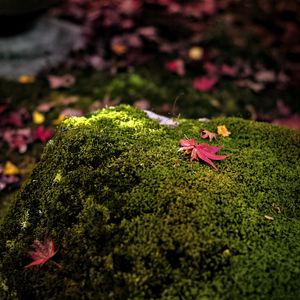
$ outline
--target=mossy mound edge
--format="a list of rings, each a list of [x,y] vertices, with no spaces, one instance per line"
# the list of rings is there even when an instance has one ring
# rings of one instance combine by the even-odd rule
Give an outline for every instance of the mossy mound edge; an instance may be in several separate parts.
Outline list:
[[[182,119],[177,129],[165,127],[148,118],[143,112],[126,105],[102,110],[87,117],[71,118],[64,122],[53,139],[47,145],[41,160],[36,166],[1,223],[0,232],[0,285],[1,297],[12,299],[233,299],[296,299],[300,293],[299,279],[300,273],[300,227],[299,216],[300,134],[294,131],[267,124],[234,118],[214,119],[207,123]],[[217,125],[226,125],[232,135],[213,144],[224,144],[223,154],[233,154],[230,158],[217,162],[218,172],[201,162],[190,162],[188,157],[177,151],[179,139],[197,137],[201,127],[215,132]],[[53,259],[63,265],[63,269],[57,269],[50,261],[40,267],[24,270],[24,266],[31,261],[27,254],[34,239],[52,238],[60,249]]]

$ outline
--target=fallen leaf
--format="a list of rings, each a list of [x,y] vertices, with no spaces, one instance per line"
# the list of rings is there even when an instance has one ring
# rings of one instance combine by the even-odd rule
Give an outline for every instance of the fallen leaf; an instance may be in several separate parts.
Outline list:
[[[157,29],[155,27],[149,26],[147,27],[142,27],[137,30],[137,33],[142,36],[150,40],[157,41],[158,38],[157,33]]]
[[[18,150],[21,153],[25,153],[27,150],[27,145],[33,142],[35,137],[34,136],[32,130],[29,128],[24,128],[20,129],[5,129],[2,135],[3,140],[8,144],[10,151]]]
[[[19,127],[20,127],[24,126],[24,124],[22,116],[19,112],[12,112],[5,118],[4,122],[8,125],[13,125]]]
[[[264,84],[262,83],[255,82],[247,79],[243,80],[240,80],[236,81],[236,84],[241,87],[245,87],[250,89],[251,90],[255,92],[259,92],[265,88]]]
[[[60,124],[61,122],[65,120],[65,115],[61,114],[59,114],[59,115],[56,120],[55,118],[52,122],[52,124],[56,126]]]
[[[177,74],[177,75],[181,76],[185,75],[185,65],[183,60],[181,59],[177,59],[170,61],[165,64],[165,67],[167,70]]]
[[[41,112],[47,112],[52,109],[54,105],[53,103],[48,103],[47,102],[39,104],[36,108],[36,111]]]
[[[35,239],[32,246],[34,247],[34,251],[29,251],[28,253],[34,261],[27,265],[23,268],[30,268],[36,265],[42,265],[52,258],[56,253],[57,253],[58,249],[55,251],[54,241],[52,240],[48,240],[46,239],[43,243]],[[52,261],[58,268],[62,268],[62,266],[56,262]]]
[[[274,71],[270,70],[259,70],[255,75],[255,77],[256,81],[261,82],[274,82],[276,80],[276,76]]]
[[[230,132],[229,132],[225,125],[219,125],[221,126],[217,126],[217,133],[223,137],[227,137],[232,133]]]
[[[221,68],[220,71],[221,75],[233,77],[237,76],[238,72],[237,68],[235,67],[230,66],[225,64],[224,64],[220,66],[222,67]]]
[[[216,1],[208,0],[204,0],[202,4],[203,6],[202,10],[204,10],[202,11],[208,15],[212,15],[215,14],[217,10],[217,6]]]
[[[92,56],[88,56],[87,59],[86,59],[90,66],[96,70],[99,71],[103,70],[105,68],[106,64],[105,60],[99,55],[90,55]]]
[[[264,215],[265,219],[272,221],[275,219],[271,216],[265,215],[265,217]]]
[[[116,54],[119,55],[119,56],[124,54],[125,52],[126,54],[127,49],[126,45],[125,45],[121,43],[113,43],[111,46],[112,51]]]
[[[19,174],[19,170],[17,166],[10,161],[7,161],[4,166],[3,169],[3,174],[6,175],[15,175]]]
[[[212,89],[218,81],[218,78],[216,77],[197,77],[193,82],[193,87],[197,90],[202,92],[206,92]]]
[[[22,84],[30,84],[35,82],[35,77],[30,75],[24,75],[26,74],[22,75],[18,78],[18,82]]]
[[[44,123],[45,119],[45,118],[43,114],[37,111],[35,111],[32,113],[32,117],[34,124],[39,124],[37,125]]]
[[[180,151],[184,150],[185,151],[184,154],[190,154],[194,149],[197,145],[196,140],[195,142],[195,138],[191,138],[193,139],[186,139],[188,140],[181,139],[179,142],[180,146],[183,146],[178,150]]]
[[[3,125],[12,125],[18,127],[23,127],[26,120],[29,119],[30,119],[30,115],[27,110],[26,108],[21,108],[17,110],[9,113],[9,114],[2,116],[1,115],[0,124]]]
[[[67,75],[59,76],[50,75],[46,78],[48,78],[49,84],[51,89],[68,88],[74,85],[76,81],[74,76],[70,74],[65,74]]]
[[[66,105],[66,106],[78,102],[79,98],[78,96],[74,95],[75,96],[64,97],[57,99],[57,103],[59,104]]]
[[[131,47],[136,48],[140,48],[142,45],[142,41],[140,37],[135,33],[131,34],[125,34],[123,38],[126,40],[126,44]]]
[[[209,138],[209,141],[213,141],[211,140],[216,139],[216,133],[211,132],[207,130],[202,130],[200,135],[202,139],[203,138],[204,139]]]
[[[53,135],[53,131],[50,129],[48,129],[43,126],[40,126],[36,129],[35,134],[36,138],[42,142],[45,142],[51,139]]]
[[[212,146],[205,143],[198,144],[196,143],[194,137],[193,139],[185,140],[180,140],[179,142],[182,147],[178,149],[180,150],[178,151],[185,150],[184,154],[191,154],[191,161],[200,159],[207,163],[213,168],[217,171],[217,169],[212,160],[223,160],[231,155],[217,155],[216,152],[217,152],[224,147],[222,146]]]

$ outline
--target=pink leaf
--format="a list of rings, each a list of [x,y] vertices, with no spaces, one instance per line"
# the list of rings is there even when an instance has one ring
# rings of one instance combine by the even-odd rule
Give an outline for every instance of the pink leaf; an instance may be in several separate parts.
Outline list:
[[[223,64],[221,67],[220,73],[223,75],[233,77],[237,76],[238,71],[236,67],[228,66],[230,65]]]
[[[169,61],[169,62],[165,64],[165,68],[169,71],[173,72],[180,76],[186,75],[185,74],[185,65],[183,60],[181,59],[174,59],[176,60]]]
[[[201,143],[200,145],[197,145],[204,150],[209,152],[214,153],[218,152],[220,149],[224,148],[223,144],[222,146],[212,146],[205,143]]]
[[[45,142],[52,138],[53,134],[53,131],[50,129],[48,129],[43,126],[40,126],[36,129],[35,134],[36,138],[40,140],[41,142]]]
[[[21,129],[5,129],[2,135],[3,140],[8,144],[10,151],[18,150],[21,153],[25,153],[27,150],[27,145],[33,142],[34,138],[32,132],[30,128],[23,128]]]
[[[3,116],[1,116],[0,123],[2,125],[12,125],[18,127],[23,127],[26,120],[30,118],[30,114],[28,112],[25,108],[21,108],[16,111],[14,111]]]
[[[103,58],[99,55],[93,55],[88,57],[87,56],[87,60],[90,66],[92,66],[95,70],[100,71],[104,69],[105,68],[105,64],[106,64]]]
[[[200,152],[206,156],[207,158],[215,160],[222,160],[228,157],[228,155],[218,155],[212,152],[211,152],[204,150],[201,146],[200,148],[201,144],[197,146],[197,148],[199,151]]]
[[[216,139],[216,133],[211,132],[207,130],[202,130],[200,137],[204,139],[209,138],[209,141],[213,141],[211,140]]]
[[[259,92],[265,88],[264,84],[252,81],[248,79],[244,79],[246,80],[240,80],[236,81],[236,84],[241,87],[245,87],[250,89],[251,90],[255,92]]]
[[[203,3],[203,11],[208,15],[212,15],[216,13],[217,9],[215,0],[204,0]]]
[[[142,27],[137,30],[137,33],[142,36],[145,37],[150,40],[157,40],[157,31],[155,27],[151,26],[147,27]]]
[[[182,150],[189,150],[194,148],[197,144],[195,141],[195,138],[191,138],[193,139],[189,139],[187,140],[181,139],[179,142],[182,147],[182,148],[179,149]]]
[[[217,168],[212,161],[208,158],[201,152],[198,150],[198,158],[199,158],[210,165],[216,170],[217,170]]]
[[[75,81],[75,77],[70,74],[65,74],[67,75],[59,76],[49,75],[48,78],[49,84],[52,89],[64,88],[68,88],[74,85],[76,80]]]
[[[52,240],[45,240],[44,243],[41,242],[37,240],[36,239],[33,243],[33,247],[36,249],[33,251],[29,251],[28,253],[34,261],[24,267],[26,268],[30,268],[33,266],[38,265],[42,265],[49,260],[55,255],[58,250],[55,251],[54,241]],[[55,263],[57,267],[61,268],[61,265],[58,264],[54,262]]]
[[[218,73],[219,72],[217,66],[214,64],[209,62],[205,62],[207,63],[204,63],[203,67],[207,74],[212,77],[216,76]]]
[[[54,105],[53,103],[46,102],[44,103],[40,103],[36,108],[37,111],[42,112],[47,112],[52,109]]]
[[[255,75],[255,77],[256,81],[261,82],[274,82],[276,80],[276,76],[274,71],[270,70],[263,70],[265,69],[258,71]]]
[[[193,82],[193,87],[197,90],[204,92],[206,92],[212,89],[218,81],[218,77],[197,77]]]
[[[216,171],[217,169],[212,160],[223,160],[231,155],[217,155],[216,152],[217,152],[224,147],[222,146],[212,146],[205,143],[197,144],[194,139],[191,139],[187,140],[180,140],[179,142],[182,147],[178,150],[185,150],[184,154],[191,154],[191,161],[200,159],[212,166]]]

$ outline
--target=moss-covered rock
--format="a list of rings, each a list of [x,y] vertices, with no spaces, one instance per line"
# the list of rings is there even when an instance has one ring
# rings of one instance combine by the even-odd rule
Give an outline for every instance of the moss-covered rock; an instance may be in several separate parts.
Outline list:
[[[300,293],[300,212],[299,208],[300,166],[300,133],[267,124],[234,118],[216,119],[204,124],[194,120],[180,120],[180,126],[176,128],[165,127],[148,118],[144,112],[125,106],[102,110],[87,117],[71,118],[66,120],[54,138],[47,145],[42,157],[1,222],[0,233],[0,292],[3,299],[225,299],[296,299]],[[177,151],[179,138],[199,137],[199,127],[215,131],[217,125],[226,125],[232,134],[220,142],[225,145],[223,153],[232,153],[231,157],[216,163],[219,173],[208,165],[197,161],[190,162],[188,157]],[[59,270],[50,260],[42,266],[29,269],[23,269],[31,261],[27,254],[34,239],[45,239],[53,239],[59,250],[53,259],[64,266]]]

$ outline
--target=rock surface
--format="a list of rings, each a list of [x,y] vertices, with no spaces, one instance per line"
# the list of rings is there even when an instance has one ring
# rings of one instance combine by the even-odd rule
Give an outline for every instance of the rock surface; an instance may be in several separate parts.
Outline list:
[[[214,119],[205,123],[194,120],[179,120],[179,127],[171,128],[148,118],[145,112],[125,106],[102,110],[86,117],[76,117],[65,120],[54,138],[47,145],[41,160],[36,166],[8,211],[0,223],[0,290],[4,299],[197,299],[295,299],[299,296],[300,230],[299,190],[300,182],[300,133],[268,124],[233,118]],[[178,150],[178,139],[196,137],[200,143],[199,128],[215,131],[218,125],[225,125],[231,133],[230,137],[214,142],[215,145],[224,144],[223,154],[232,153],[231,157],[216,163],[219,171],[212,170],[209,165],[196,161],[190,162],[188,157]],[[59,270],[50,260],[43,265],[23,270],[31,261],[27,254],[34,239],[42,240],[46,237],[54,241],[59,250],[52,260],[63,266]]]
[[[16,79],[20,76],[25,74],[31,76],[55,66],[58,64],[63,62],[72,49],[76,48],[81,38],[81,31],[77,26],[67,22],[53,18],[44,17],[39,19],[36,24],[27,31],[18,35],[0,38],[0,77],[8,79]]]

